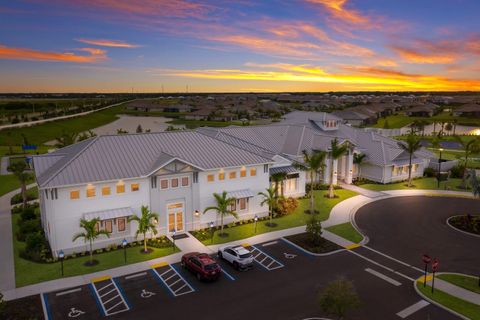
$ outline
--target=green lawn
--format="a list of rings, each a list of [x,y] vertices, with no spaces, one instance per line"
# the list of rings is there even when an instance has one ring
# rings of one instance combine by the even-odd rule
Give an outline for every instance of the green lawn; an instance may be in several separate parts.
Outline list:
[[[25,243],[17,241],[15,234],[18,228],[17,223],[19,215],[12,215],[15,267],[16,286],[19,287],[60,278],[61,278],[61,266],[60,262],[50,263],[37,263],[24,259],[19,256],[20,251],[24,248]],[[89,259],[88,255],[81,257],[66,259],[64,262],[64,269],[65,277],[86,274],[117,267],[124,265],[124,254],[123,250],[118,250],[95,255],[95,259],[101,262],[97,265],[92,267],[86,267],[82,264]],[[127,248],[127,263],[130,264],[149,260],[169,255],[179,251],[177,247],[174,252],[173,247],[163,248],[151,248],[153,252],[146,254],[139,253],[142,247]]]
[[[167,122],[167,123],[175,125],[184,125],[189,129],[193,129],[199,127],[205,126],[216,127],[224,127],[232,125],[241,125],[243,124],[239,121],[212,121],[196,120],[174,119],[172,120]]]
[[[440,189],[437,188],[437,182],[436,178],[421,178],[413,180],[414,187],[410,188],[406,186],[407,182],[405,181],[397,183],[385,184],[366,184],[360,185],[360,187],[371,190],[380,191],[390,190],[409,189],[414,189],[437,190],[445,190],[445,184],[450,190],[461,191],[466,191],[458,188],[461,182],[461,179],[456,179],[452,178],[447,181],[440,183]]]
[[[33,154],[39,153],[40,154],[47,153],[49,149],[52,149],[52,146],[49,146],[39,145],[37,149]],[[21,145],[16,145],[12,146],[13,155],[25,155],[21,147]],[[0,145],[0,157],[2,157],[6,155],[9,155],[10,151],[8,146],[2,145]],[[31,151],[29,151],[26,155],[32,155]],[[0,133],[2,132],[1,130]]]
[[[422,282],[416,282],[417,287],[424,295],[433,300],[473,320],[480,320],[480,306],[460,299],[438,290],[435,290],[434,294],[431,293],[431,287],[427,285],[424,289]]]
[[[50,141],[61,135],[63,131],[74,132],[81,132],[107,124],[117,119],[116,115],[122,111],[124,107],[120,105],[115,107],[114,107],[83,116],[73,118],[65,120],[55,121],[30,127],[19,128],[0,131],[0,145],[5,147],[8,143],[8,139],[7,132],[11,132],[11,140],[14,145],[21,145],[23,142],[22,134],[24,134],[29,144],[33,144],[40,145],[45,142]]]
[[[354,243],[359,243],[363,240],[363,236],[354,228],[350,222],[349,222],[325,228],[329,231],[350,241]]]
[[[213,244],[219,244],[251,237],[255,235],[304,225],[311,216],[303,212],[309,207],[309,199],[301,199],[299,202],[299,207],[291,214],[273,219],[273,222],[278,225],[275,227],[269,227],[265,225],[267,221],[261,221],[257,222],[257,232],[255,233],[254,223],[245,224],[225,229],[228,234],[228,237],[218,237],[219,231],[218,229],[215,233],[213,239]],[[344,200],[353,196],[357,195],[355,192],[347,190],[335,190],[336,194],[340,197],[333,199],[328,199],[323,196],[328,192],[326,191],[315,191],[315,208],[320,211],[319,216],[322,221],[328,219],[331,210],[335,205]],[[208,238],[202,241],[206,245],[212,244],[211,238]]]
[[[389,116],[386,118],[382,118],[378,119],[378,122],[373,126],[376,128],[384,128],[385,124],[385,121],[388,121],[388,129],[402,128],[403,127],[408,125],[414,121],[416,119],[413,117],[409,117],[405,115],[401,114],[403,115],[395,115]]]
[[[12,174],[8,175],[0,175],[0,196],[1,196],[20,187],[20,184],[17,178]]]
[[[400,128],[408,125],[416,120],[423,120],[433,124],[434,121],[439,122],[451,122],[456,119],[459,125],[476,126],[480,126],[480,119],[476,118],[460,117],[455,117],[449,113],[442,112],[432,117],[410,117],[404,114],[403,113],[389,116],[385,118],[380,118],[374,127],[379,128],[384,128],[385,121],[388,121],[388,128],[391,129]],[[437,126],[437,131],[439,130],[440,126]]]
[[[463,288],[467,290],[475,292],[480,294],[479,278],[478,277],[468,276],[453,274],[441,274],[437,276],[439,278],[446,281]]]

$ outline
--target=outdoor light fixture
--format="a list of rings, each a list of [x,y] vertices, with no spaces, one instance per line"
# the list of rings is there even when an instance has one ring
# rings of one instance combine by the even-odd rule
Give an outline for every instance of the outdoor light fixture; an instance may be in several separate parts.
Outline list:
[[[258,217],[256,214],[254,217],[254,233],[258,232],[257,231],[257,225]]]
[[[201,216],[200,215],[200,212],[197,210],[194,211],[194,216],[197,217]]]
[[[124,261],[126,265],[127,262],[127,257],[126,252],[127,240],[124,238],[122,242],[122,246],[124,250]]]
[[[175,243],[176,229],[174,228],[172,232],[173,236],[172,234],[173,246],[173,251],[175,251]]]
[[[213,245],[214,230],[213,232],[213,229],[214,223],[213,221],[209,223],[211,235],[211,241]]]
[[[61,262],[61,274],[63,278],[64,275],[64,265],[63,260],[64,262],[65,255],[63,250],[60,250],[60,251],[58,255],[59,258]]]

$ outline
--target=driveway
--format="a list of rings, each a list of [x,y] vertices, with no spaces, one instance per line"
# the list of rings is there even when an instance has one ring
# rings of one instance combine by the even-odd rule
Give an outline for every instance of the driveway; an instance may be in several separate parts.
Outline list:
[[[480,214],[480,201],[473,199],[446,197],[413,196],[407,197],[390,198],[373,202],[364,206],[358,210],[355,216],[355,222],[362,232],[367,235],[370,241],[367,246],[387,254],[395,258],[406,262],[422,269],[421,255],[425,253],[440,260],[440,271],[447,272],[459,272],[474,275],[478,275],[480,271],[480,256],[477,251],[480,246],[480,238],[464,234],[454,230],[446,224],[447,217],[466,213],[475,214]]]

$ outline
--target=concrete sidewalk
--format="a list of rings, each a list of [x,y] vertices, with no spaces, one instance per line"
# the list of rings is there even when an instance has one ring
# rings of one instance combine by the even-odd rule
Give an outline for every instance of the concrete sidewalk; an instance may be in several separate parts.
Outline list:
[[[7,156],[5,156],[1,158],[0,163],[0,175],[7,175],[12,173],[7,170],[7,169],[9,165],[9,157]]]
[[[480,294],[462,288],[436,277],[435,280],[435,289],[442,291],[456,297],[474,304],[480,305]],[[427,284],[431,286],[432,284],[432,277],[430,274],[427,278]],[[423,284],[423,277],[417,280]]]
[[[386,196],[386,194],[382,192],[367,189],[351,184],[340,183],[339,185],[343,188],[352,191],[369,198],[377,198],[381,197]]]

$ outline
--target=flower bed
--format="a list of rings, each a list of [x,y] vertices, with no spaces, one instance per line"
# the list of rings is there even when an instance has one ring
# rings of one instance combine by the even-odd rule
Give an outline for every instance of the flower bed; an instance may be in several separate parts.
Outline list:
[[[476,235],[480,235],[480,215],[472,215],[469,214],[465,215],[461,215],[450,217],[448,220],[448,222],[451,226],[460,230],[466,232]]]
[[[321,240],[318,244],[313,244],[307,232],[295,235],[284,237],[288,240],[308,251],[314,253],[328,253],[341,249],[343,248],[334,243],[322,237]]]

